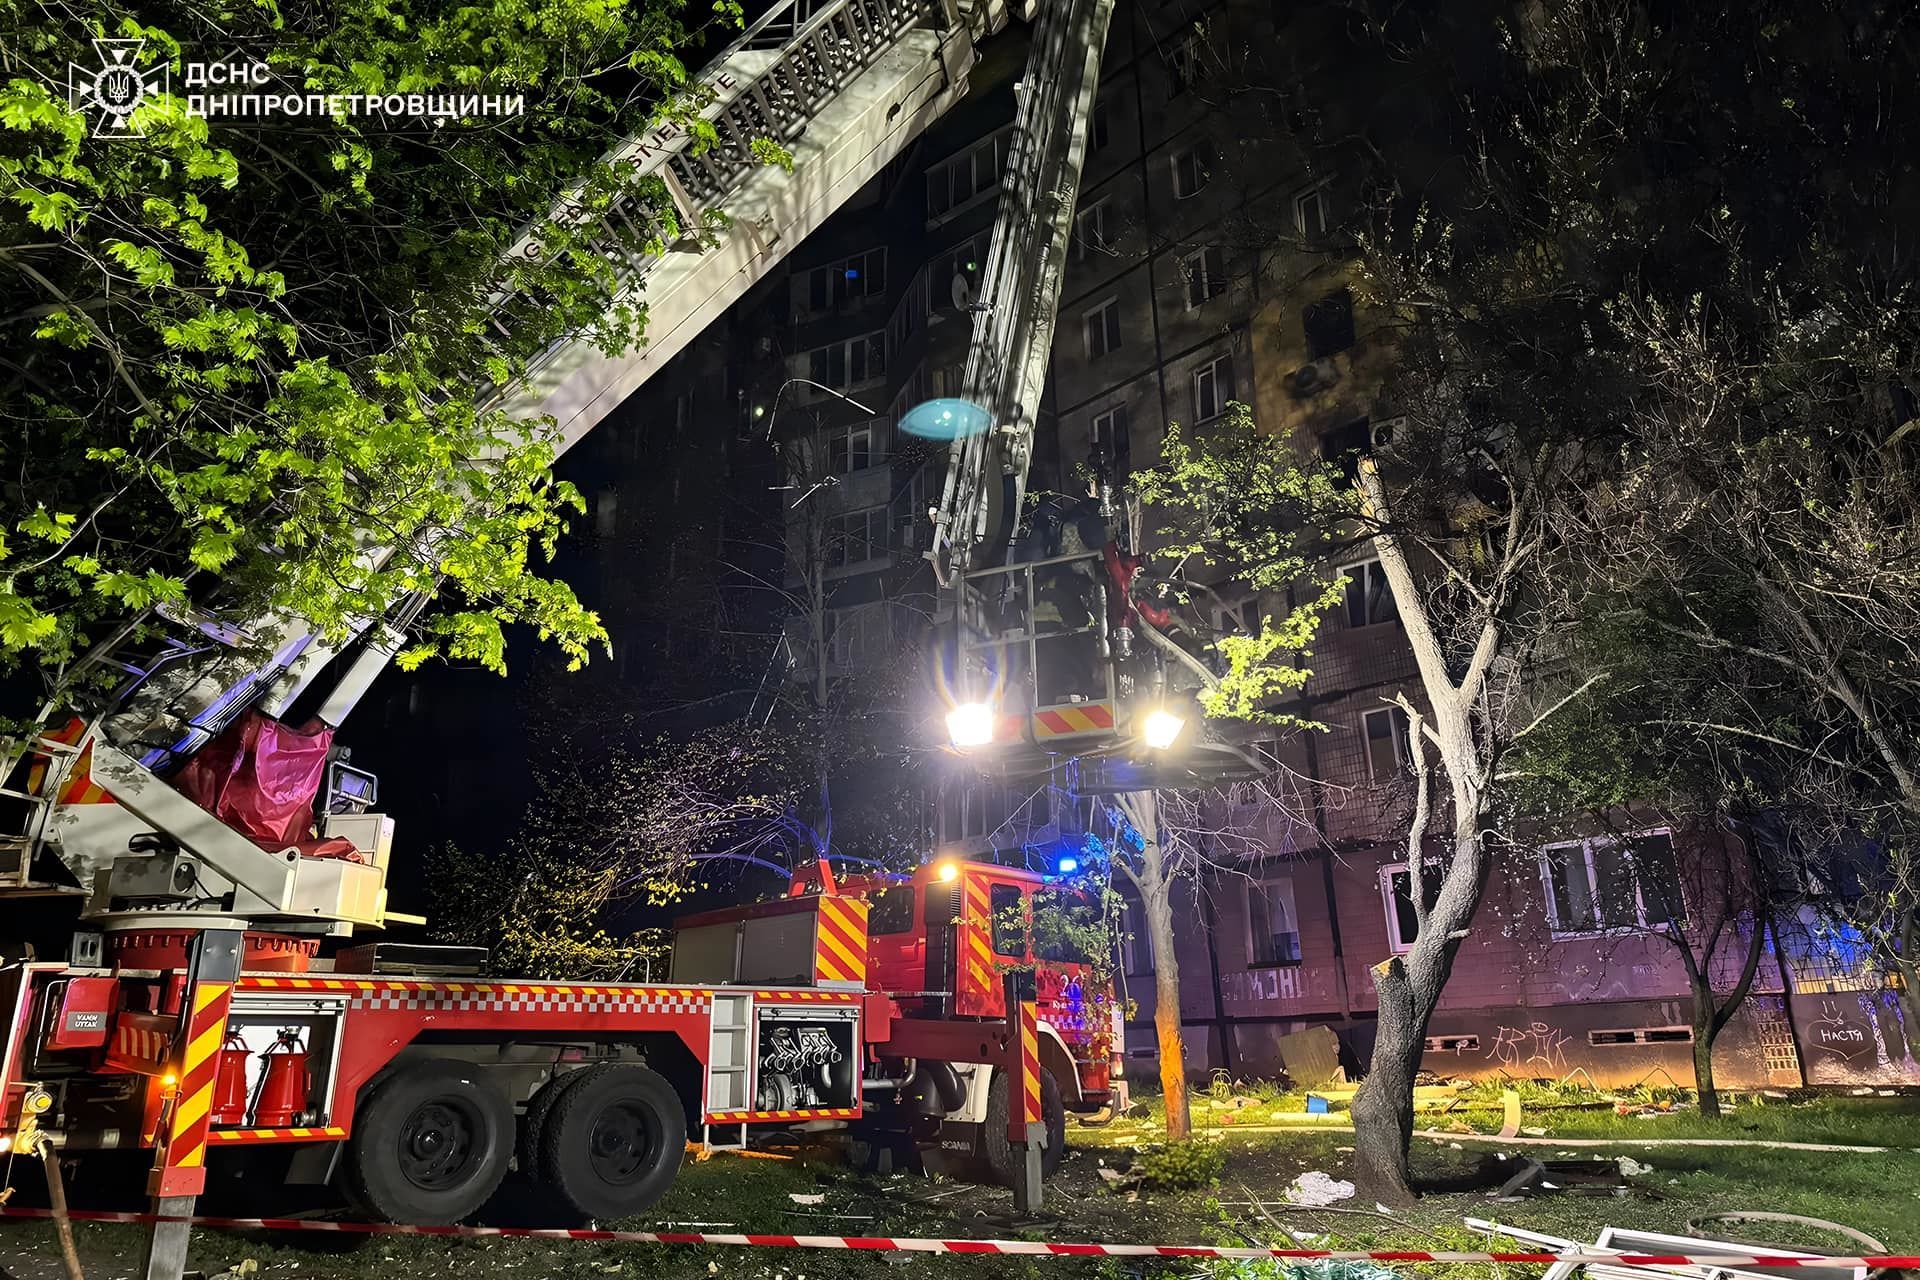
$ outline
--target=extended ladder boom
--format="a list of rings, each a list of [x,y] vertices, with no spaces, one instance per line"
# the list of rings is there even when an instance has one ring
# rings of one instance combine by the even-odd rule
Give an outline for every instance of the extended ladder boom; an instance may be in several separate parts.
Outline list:
[[[990,430],[957,441],[952,449],[928,557],[943,585],[971,566],[976,551],[1002,527],[1016,527],[1031,456],[1036,415],[1050,355],[1062,275],[1070,241],[1089,118],[1097,86],[1113,0],[1059,0],[1040,15],[1019,97],[1015,132],[986,261],[963,381],[970,399],[990,412]]]

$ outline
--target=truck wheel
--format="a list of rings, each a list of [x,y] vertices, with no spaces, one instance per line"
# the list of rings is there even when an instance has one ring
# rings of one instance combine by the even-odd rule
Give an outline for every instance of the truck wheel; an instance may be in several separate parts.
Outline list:
[[[508,1168],[514,1130],[511,1107],[504,1095],[469,1064],[440,1058],[411,1064],[390,1075],[357,1110],[346,1164],[352,1198],[376,1216],[392,1222],[416,1225],[438,1225],[456,1222],[472,1214],[494,1193]]]
[[[567,1071],[553,1078],[535,1093],[528,1103],[520,1124],[517,1152],[519,1172],[530,1177],[537,1176],[539,1154],[544,1127],[554,1105],[565,1092],[579,1084],[591,1074],[608,1069],[603,1063]]]
[[[1009,1140],[1008,1072],[997,1072],[990,1085],[981,1148],[994,1180],[1002,1185],[1013,1185],[1016,1162],[1022,1157]],[[1042,1178],[1051,1178],[1063,1161],[1065,1152],[1065,1113],[1060,1088],[1053,1074],[1043,1068],[1040,1074],[1042,1109],[1045,1137],[1041,1158]]]
[[[592,1219],[610,1220],[637,1214],[656,1203],[670,1187],[681,1164],[686,1142],[686,1120],[682,1102],[670,1084],[655,1072],[641,1066],[616,1066],[593,1072],[557,1097],[542,1126],[537,1163],[538,1176],[578,1212]]]

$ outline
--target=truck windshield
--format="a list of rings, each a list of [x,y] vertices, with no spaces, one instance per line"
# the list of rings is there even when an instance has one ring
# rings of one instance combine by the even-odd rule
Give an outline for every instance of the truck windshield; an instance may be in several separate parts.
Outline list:
[[[912,884],[897,884],[882,889],[870,895],[871,906],[868,930],[871,935],[888,935],[909,932],[914,926],[914,890]]]

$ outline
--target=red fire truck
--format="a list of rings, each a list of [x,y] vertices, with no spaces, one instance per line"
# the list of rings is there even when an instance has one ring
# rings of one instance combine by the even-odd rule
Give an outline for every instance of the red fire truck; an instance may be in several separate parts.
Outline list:
[[[885,992],[905,1017],[980,1027],[999,1026],[1008,1016],[1005,975],[1017,972],[1036,1005],[1040,1088],[1047,1134],[1042,1170],[1050,1176],[1063,1156],[1065,1113],[1108,1114],[1125,1105],[1121,1011],[1090,965],[1030,926],[1036,912],[1073,910],[1073,895],[1061,889],[1056,902],[1040,903],[1050,879],[1028,869],[943,857],[906,876],[859,875],[834,882],[828,869],[795,880],[794,895],[783,901],[683,918],[676,927],[673,977],[754,981],[782,976],[756,942],[791,929],[813,894],[824,892],[840,904],[826,911],[827,964],[842,967],[824,974]],[[863,1092],[871,1124],[928,1145],[981,1157],[998,1180],[1011,1181],[1014,1155],[1007,1142],[1008,1080],[992,1062],[918,1058],[890,1047],[876,1051]],[[849,897],[868,906],[864,950],[832,925]],[[759,1099],[770,1106],[796,1100],[777,1093]]]
[[[7,1010],[0,1145],[40,1130],[70,1154],[129,1147],[155,1151],[153,1195],[198,1195],[209,1163],[267,1157],[287,1183],[330,1185],[366,1213],[395,1222],[446,1223],[471,1215],[494,1193],[512,1162],[581,1217],[611,1218],[644,1210],[670,1186],[689,1136],[710,1147],[744,1146],[763,1133],[855,1122],[983,1155],[997,1174],[1010,1179],[1009,1082],[1045,1123],[1044,1170],[1058,1166],[1066,1108],[1094,1111],[1114,1103],[1113,1009],[1079,965],[1036,962],[1018,922],[1043,878],[1029,871],[944,860],[905,878],[836,885],[825,866],[797,879],[786,899],[697,915],[678,926],[667,983],[609,984],[487,980],[452,972],[478,963],[470,949],[371,945],[315,963],[316,940],[264,932],[154,928],[108,933],[102,965],[26,964],[0,974],[0,1008]],[[1025,1029],[1004,994],[1008,972],[1035,974]]]

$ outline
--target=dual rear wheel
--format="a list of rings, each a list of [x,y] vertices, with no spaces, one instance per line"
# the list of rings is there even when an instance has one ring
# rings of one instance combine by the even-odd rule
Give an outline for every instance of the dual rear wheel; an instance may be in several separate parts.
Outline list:
[[[407,1064],[378,1085],[359,1110],[347,1154],[345,1189],[362,1210],[385,1220],[422,1226],[459,1222],[479,1210],[498,1189],[514,1153],[516,1129],[512,1107],[483,1071],[460,1061],[434,1059]],[[518,1135],[522,1169],[538,1184],[554,1192],[565,1208],[585,1218],[610,1219],[642,1212],[663,1197],[678,1171],[685,1144],[685,1116],[678,1096],[663,1078],[639,1064],[616,1064],[579,1069],[552,1080],[533,1097]]]

